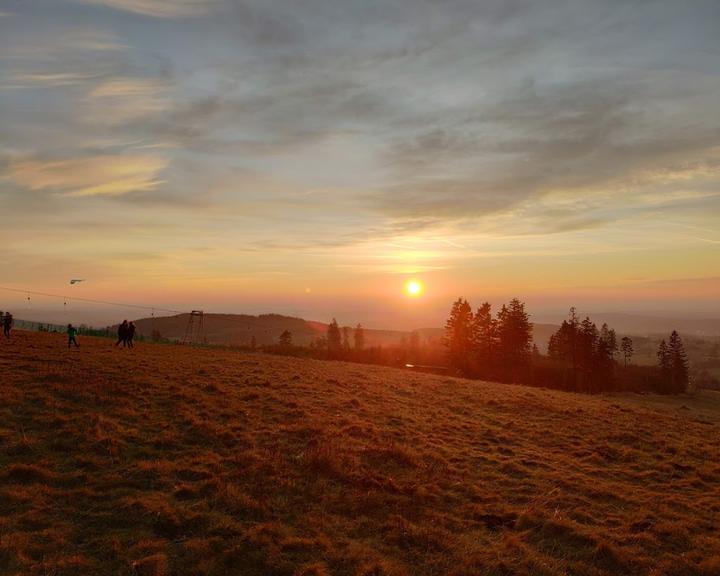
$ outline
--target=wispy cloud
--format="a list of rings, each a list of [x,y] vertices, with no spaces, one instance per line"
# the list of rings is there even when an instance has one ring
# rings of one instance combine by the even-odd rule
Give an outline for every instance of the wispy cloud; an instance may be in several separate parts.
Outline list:
[[[163,91],[167,88],[165,84],[153,79],[123,78],[109,80],[99,85],[92,90],[89,95],[92,98],[103,98],[152,97]]]
[[[105,6],[115,9],[160,18],[173,18],[198,16],[207,12],[217,0],[76,0],[82,3]]]
[[[126,45],[121,42],[112,32],[78,26],[69,26],[56,31],[53,35],[40,34],[27,37],[18,42],[14,42],[4,50],[5,56],[14,59],[52,60],[76,56],[83,53],[115,52],[127,49]]]
[[[58,160],[18,159],[11,161],[3,175],[3,178],[23,188],[35,191],[45,191],[65,194],[71,196],[113,196],[139,192],[148,192],[156,189],[162,182],[159,176],[169,163],[165,157],[150,155],[118,155],[116,156],[95,156]]]
[[[164,111],[169,107],[169,84],[162,80],[150,78],[114,78],[102,82],[90,90],[85,100],[85,105],[80,111],[84,120],[104,124],[115,125]]]
[[[61,87],[82,84],[97,78],[98,75],[68,72],[31,72],[15,74],[0,84],[0,88],[9,89],[38,88],[48,88]]]
[[[97,82],[109,77],[118,76],[121,70],[126,70],[125,58],[123,53],[127,48],[112,32],[73,25],[69,25],[56,30],[40,28],[32,34],[18,35],[18,40],[0,38],[0,49],[3,69],[0,75],[0,87],[7,89],[36,89],[68,87]]]

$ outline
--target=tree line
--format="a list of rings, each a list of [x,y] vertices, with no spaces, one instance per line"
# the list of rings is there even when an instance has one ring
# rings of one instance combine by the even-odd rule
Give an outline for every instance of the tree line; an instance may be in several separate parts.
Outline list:
[[[491,304],[486,302],[474,313],[468,301],[460,298],[452,306],[445,328],[445,342],[449,365],[465,376],[514,382],[523,380],[533,352],[532,337],[532,325],[523,303],[516,299],[503,306],[493,318]]]
[[[422,338],[418,331],[413,331],[404,336],[396,344],[368,344],[364,328],[361,323],[354,326],[341,326],[334,317],[323,334],[318,335],[306,346],[296,345],[293,340],[293,334],[288,330],[284,330],[279,336],[276,344],[259,346],[251,344],[249,350],[259,350],[270,353],[320,359],[339,360],[368,364],[402,367],[410,364],[417,369],[438,372],[447,371],[448,367],[440,339]]]
[[[657,366],[636,366],[632,364],[633,344],[631,337],[624,336],[619,342],[615,331],[604,323],[600,328],[588,317],[581,320],[572,307],[567,318],[549,340],[547,354],[542,354],[533,343],[533,325],[522,301],[515,299],[503,305],[493,318],[491,303],[485,302],[474,312],[468,301],[460,298],[453,303],[445,328],[445,344],[448,362],[459,374],[467,377],[544,386],[579,392],[594,393],[621,390],[653,391],[660,393],[682,393],[689,387],[689,370],[687,357],[680,335],[674,330],[666,343],[664,339],[659,345]]]
[[[590,394],[620,390],[647,391],[669,394],[685,392],[690,384],[688,360],[682,340],[676,331],[660,343],[657,352],[657,366],[633,364],[634,344],[629,336],[619,338],[614,330],[605,323],[599,327],[588,317],[581,319],[574,308],[570,309],[568,316],[549,339],[547,351],[541,352],[533,341],[533,324],[523,302],[516,298],[502,305],[495,314],[490,303],[486,301],[475,311],[467,300],[459,297],[452,305],[444,329],[444,337],[435,341],[420,338],[419,332],[412,332],[397,345],[367,346],[364,329],[360,323],[354,327],[342,326],[333,318],[324,334],[319,336],[306,347],[293,345],[292,333],[287,330],[280,334],[278,344],[262,347],[263,352],[394,366],[410,366],[436,372],[446,371],[463,377],[547,387]]]

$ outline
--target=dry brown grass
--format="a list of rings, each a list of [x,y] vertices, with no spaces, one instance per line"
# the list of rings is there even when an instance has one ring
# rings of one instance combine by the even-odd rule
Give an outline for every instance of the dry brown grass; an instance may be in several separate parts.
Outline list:
[[[17,333],[12,343],[0,342],[0,574],[255,575],[317,576],[498,575],[720,575],[720,395],[673,398],[629,396],[591,397],[506,385],[466,381],[377,367],[139,343],[135,350],[116,350],[108,340],[84,338],[80,350],[67,350],[62,335]]]

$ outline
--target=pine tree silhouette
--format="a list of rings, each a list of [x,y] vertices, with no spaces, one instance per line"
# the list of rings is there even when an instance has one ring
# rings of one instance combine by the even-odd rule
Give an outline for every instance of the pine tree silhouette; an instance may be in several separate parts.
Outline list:
[[[329,324],[327,332],[327,344],[328,354],[334,358],[338,357],[342,347],[342,337],[340,329],[335,318],[333,318],[332,322]]]
[[[365,345],[364,330],[362,326],[359,322],[355,328],[353,336],[354,340],[354,346],[356,350],[363,350]]]
[[[497,321],[493,319],[490,303],[485,302],[478,309],[473,319],[473,337],[476,355],[481,376],[488,377],[494,373],[494,368],[496,361],[496,355],[498,343],[497,328]]]
[[[292,347],[292,335],[290,331],[284,330],[281,334],[279,338],[279,344],[281,348],[286,349]]]
[[[669,359],[670,380],[673,393],[684,392],[687,388],[689,381],[689,368],[686,354],[683,343],[677,331],[673,330],[670,337],[667,348]]]
[[[627,367],[634,353],[632,338],[626,336],[621,339],[621,350],[623,354],[624,362],[625,367]]]
[[[525,310],[524,304],[519,299],[515,298],[501,308],[497,318],[497,329],[499,344],[499,351],[503,369],[512,381],[518,381],[521,369],[529,364],[532,340],[532,324],[529,320],[529,316]]]
[[[453,305],[451,309],[450,316],[446,322],[444,343],[447,348],[448,359],[451,366],[455,368],[464,374],[469,374],[470,358],[474,346],[472,325],[473,323],[473,316],[471,306],[466,300],[459,298]]]

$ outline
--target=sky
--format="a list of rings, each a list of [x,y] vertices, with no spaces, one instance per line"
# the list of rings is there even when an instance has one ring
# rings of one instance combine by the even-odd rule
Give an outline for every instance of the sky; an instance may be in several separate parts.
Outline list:
[[[282,312],[319,320],[405,328],[439,324],[456,297],[499,304],[517,295],[538,315],[560,314],[573,304],[586,311],[618,311],[720,317],[720,1],[630,0],[0,0],[0,286],[69,296],[217,312]],[[59,310],[63,302],[0,291],[0,304]],[[402,290],[409,278],[423,282],[424,294],[410,299]],[[70,287],[69,278],[86,279]]]

